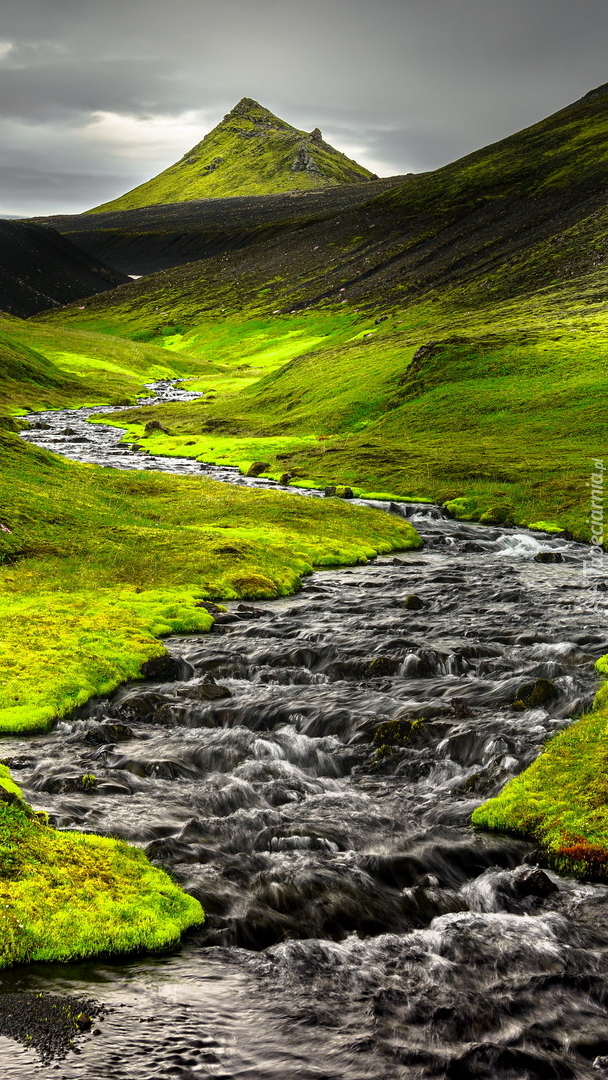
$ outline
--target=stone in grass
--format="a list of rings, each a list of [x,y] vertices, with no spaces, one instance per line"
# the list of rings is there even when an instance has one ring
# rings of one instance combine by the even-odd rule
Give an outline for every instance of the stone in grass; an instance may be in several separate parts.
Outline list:
[[[534,557],[534,561],[540,563],[561,563],[564,561],[561,553],[552,551],[539,551]]]
[[[401,602],[402,606],[409,610],[422,610],[426,605],[425,601],[416,594],[408,594]]]
[[[291,482],[292,478],[292,472],[284,472],[279,478],[279,484],[282,486],[289,486]]]
[[[513,525],[513,507],[505,505],[488,508],[479,518],[480,523],[490,525]]]
[[[162,433],[169,434],[168,429],[163,426],[158,420],[153,420],[146,423],[144,430],[147,433],[161,432]]]
[[[336,497],[344,499],[350,499],[354,497],[354,494],[351,488],[347,486],[332,486],[325,487],[324,492],[325,497]]]
[[[268,471],[270,464],[265,462],[258,461],[251,464],[247,470],[246,477],[251,477],[255,478]]]

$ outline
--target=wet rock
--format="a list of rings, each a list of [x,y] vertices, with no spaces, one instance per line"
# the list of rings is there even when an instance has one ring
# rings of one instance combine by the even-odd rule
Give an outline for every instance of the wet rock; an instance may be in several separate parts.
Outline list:
[[[188,684],[184,690],[180,691],[180,695],[193,700],[202,701],[210,701],[233,697],[229,688],[216,682],[212,676],[207,676],[202,683],[196,684]]]
[[[180,675],[180,667],[177,661],[167,654],[166,655],[152,658],[144,663],[141,668],[141,673],[144,678],[156,681],[163,682],[174,681],[178,679]]]
[[[212,614],[219,614],[223,613],[223,609],[219,606],[211,601],[206,600],[204,601],[197,602],[194,606],[198,608],[202,608],[206,610]]]
[[[400,746],[411,742],[413,736],[420,731],[424,723],[422,719],[417,720],[405,719],[397,719],[388,721],[382,723],[376,730],[373,737],[373,742],[375,746]]]
[[[282,473],[279,479],[279,484],[282,486],[288,486],[291,482],[293,475],[291,472]]]
[[[520,898],[533,896],[542,899],[559,891],[558,887],[542,869],[536,867],[523,870],[515,875],[512,882],[515,895]]]
[[[545,679],[539,679],[534,682],[526,683],[521,686],[518,691],[512,707],[517,709],[521,709],[521,703],[528,708],[536,708],[550,703],[556,700],[560,697],[560,692],[557,686],[549,680]]]
[[[151,716],[159,706],[163,704],[165,699],[162,695],[152,692],[142,692],[133,694],[112,705],[111,711],[113,716],[121,721],[142,721]]]
[[[90,792],[96,789],[98,784],[98,778],[93,774],[81,774],[83,775],[61,776],[54,776],[37,778],[34,774],[31,781],[34,790],[58,794],[81,793]]]
[[[85,736],[84,741],[92,745],[99,745],[126,741],[134,737],[133,730],[126,725],[121,723],[107,723],[103,724],[96,724],[90,728]]]
[[[471,718],[474,714],[472,710],[465,701],[458,699],[452,699],[450,703],[450,707],[455,716],[459,719]]]
[[[239,604],[236,609],[238,613],[242,616],[248,615],[252,618],[261,618],[268,617],[268,612],[262,609],[243,604]]]
[[[68,426],[63,430],[62,434],[66,436],[71,436],[76,435],[76,431],[72,428]]]
[[[268,471],[271,467],[269,463],[257,461],[251,464],[246,473],[245,472],[246,477],[257,477]]]
[[[325,497],[336,497],[346,499],[354,498],[354,494],[351,488],[347,486],[338,485],[338,486],[331,485],[324,489],[324,493]]]
[[[561,552],[545,551],[539,551],[534,557],[534,561],[540,563],[561,563],[564,561]]]
[[[409,610],[421,610],[426,606],[425,602],[416,594],[408,594],[401,602],[402,606]]]

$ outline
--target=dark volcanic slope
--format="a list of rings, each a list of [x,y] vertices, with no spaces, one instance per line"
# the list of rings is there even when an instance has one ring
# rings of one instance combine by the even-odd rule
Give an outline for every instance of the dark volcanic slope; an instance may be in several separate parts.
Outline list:
[[[0,310],[16,316],[27,317],[43,310],[73,302],[79,298],[110,289],[128,280],[125,275],[114,270],[86,252],[48,226],[30,222],[12,221],[0,221]]]
[[[59,216],[36,220],[51,226],[97,258],[106,260],[127,274],[142,275],[247,246],[286,231],[303,221],[316,220],[362,205],[378,194],[403,183],[405,177],[393,177],[319,190],[269,195],[207,199],[153,206],[131,210],[67,216]]]
[[[257,200],[228,200],[242,216],[231,217],[231,233],[218,242],[219,222],[205,263],[167,269],[141,287],[130,286],[130,303],[153,307],[156,291],[174,287],[182,298],[188,294],[197,310],[210,310],[229,299],[231,304],[245,304],[265,287],[269,307],[293,310],[327,300],[402,302],[434,289],[479,283],[479,298],[485,300],[512,296],[603,267],[608,257],[608,177],[605,164],[608,153],[608,84],[536,125],[432,173],[379,182],[387,187],[374,195],[372,182],[363,185],[361,201],[324,202],[338,192],[280,200],[280,206],[299,206],[288,222],[277,215],[271,225],[251,215]],[[95,302],[95,308],[109,310],[126,299],[123,290]],[[279,201],[260,200],[260,206],[279,207]],[[313,205],[325,208],[325,213],[310,212]]]

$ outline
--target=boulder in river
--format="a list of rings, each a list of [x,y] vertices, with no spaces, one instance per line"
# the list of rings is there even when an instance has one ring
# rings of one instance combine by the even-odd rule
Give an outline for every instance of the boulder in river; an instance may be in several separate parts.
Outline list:
[[[144,663],[140,670],[143,677],[152,680],[162,682],[174,681],[180,677],[180,668],[177,661],[167,654],[165,655],[154,657]]]
[[[512,707],[516,709],[527,708],[534,708],[542,706],[554,701],[560,696],[560,692],[557,686],[549,680],[545,679],[539,679],[534,682],[523,684],[519,689],[515,700]]]
[[[422,610],[426,605],[422,598],[415,594],[408,594],[401,602],[403,607],[409,610]]]
[[[561,563],[564,561],[561,553],[553,551],[539,551],[534,557],[534,562],[545,563]]]

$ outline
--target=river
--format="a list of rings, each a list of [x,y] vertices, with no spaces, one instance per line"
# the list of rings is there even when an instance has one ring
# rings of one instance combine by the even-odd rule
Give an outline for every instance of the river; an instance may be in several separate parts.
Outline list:
[[[60,828],[88,830],[138,843],[204,904],[207,922],[170,955],[15,968],[3,973],[3,990],[85,994],[110,1011],[64,1060],[41,1064],[33,1049],[0,1037],[6,1078],[244,1080],[420,1080],[431,1078],[506,1080],[608,1076],[608,886],[556,876],[528,841],[473,830],[468,823],[473,808],[536,758],[545,740],[590,705],[598,682],[592,661],[608,651],[607,604],[583,576],[584,545],[519,529],[483,527],[449,520],[438,506],[400,504],[381,508],[408,516],[425,540],[424,550],[379,558],[367,566],[315,572],[294,598],[231,605],[209,635],[175,636],[167,641],[178,678],[126,685],[108,700],[93,702],[45,736],[3,739],[3,752],[27,798]],[[192,474],[200,464],[117,448],[120,431],[85,420],[96,409],[37,415],[25,438],[77,460]],[[512,710],[523,685],[546,679],[553,687],[543,707]],[[382,724],[400,719],[401,743],[388,745]],[[74,779],[94,772],[98,787],[86,792],[74,790]],[[235,471],[210,467],[205,475],[250,484]],[[560,563],[534,561],[541,550],[562,556]],[[113,739],[109,724],[124,725]]]

